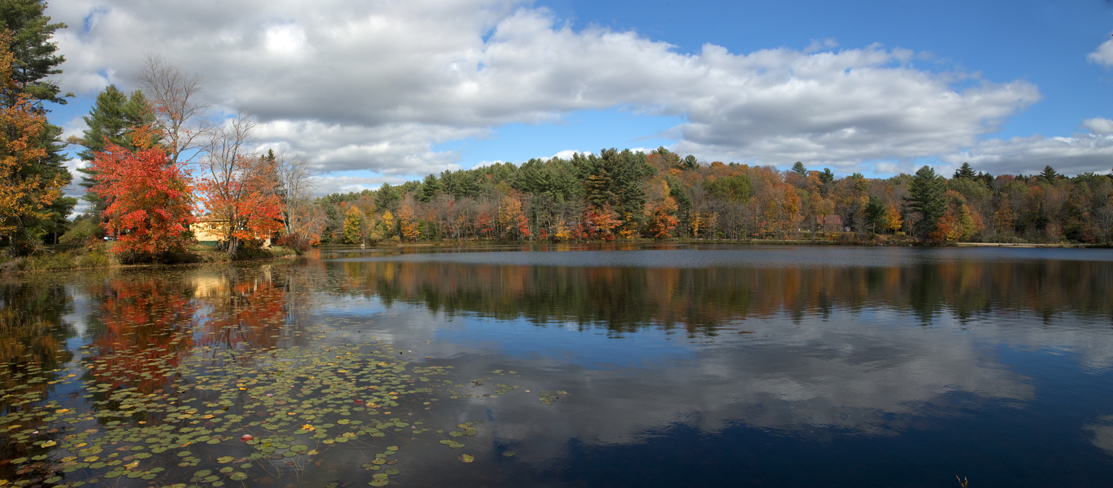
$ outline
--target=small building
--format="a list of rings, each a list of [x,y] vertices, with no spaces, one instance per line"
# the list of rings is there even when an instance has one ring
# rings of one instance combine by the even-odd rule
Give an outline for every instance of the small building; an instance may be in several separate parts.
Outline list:
[[[218,246],[223,242],[227,226],[229,225],[228,220],[216,217],[210,214],[201,217],[194,223],[190,225],[190,230],[193,234],[195,239],[200,243],[212,246]],[[270,236],[266,237],[258,236],[257,238],[263,240],[262,248],[269,248],[272,244]]]
[[[198,221],[190,225],[190,230],[198,242],[211,245],[216,245],[223,240],[223,229],[228,225],[227,220],[215,218],[210,215],[199,217]]]
[[[843,228],[841,216],[835,214],[831,214],[824,216],[816,216],[816,222],[821,232],[840,232]]]

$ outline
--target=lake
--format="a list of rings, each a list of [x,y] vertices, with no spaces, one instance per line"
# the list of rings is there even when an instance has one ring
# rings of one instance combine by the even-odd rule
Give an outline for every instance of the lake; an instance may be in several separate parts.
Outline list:
[[[1113,471],[1113,249],[780,247],[695,245],[573,244],[453,248],[325,249],[294,262],[217,267],[154,268],[29,275],[0,281],[0,478],[18,486],[261,486],[604,487],[617,486],[958,487],[965,478],[970,487],[1109,486]]]

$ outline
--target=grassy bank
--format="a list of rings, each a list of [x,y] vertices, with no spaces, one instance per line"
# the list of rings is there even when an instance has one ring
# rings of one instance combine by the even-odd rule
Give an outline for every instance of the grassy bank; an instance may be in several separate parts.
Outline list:
[[[217,263],[237,261],[273,259],[298,255],[294,250],[280,246],[273,246],[267,249],[242,249],[234,258],[230,257],[222,250],[200,244],[193,245],[184,252],[162,256],[156,261],[124,264],[112,250],[114,243],[107,242],[93,244],[83,247],[54,246],[32,256],[13,258],[6,255],[5,249],[0,249],[0,274],[59,270],[111,268],[112,267]]]

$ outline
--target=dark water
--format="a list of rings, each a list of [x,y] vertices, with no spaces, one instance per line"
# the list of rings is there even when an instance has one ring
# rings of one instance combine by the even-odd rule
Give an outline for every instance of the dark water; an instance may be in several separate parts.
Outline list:
[[[0,406],[0,477],[14,483],[83,486],[365,486],[379,478],[391,486],[959,486],[958,475],[972,487],[1109,486],[1113,479],[1113,252],[1107,250],[652,247],[551,246],[449,250],[329,251],[297,264],[42,275],[0,285]],[[245,432],[278,444],[264,457],[238,437]],[[117,451],[119,464],[96,467],[89,452],[102,459]],[[362,370],[374,383],[342,382]]]

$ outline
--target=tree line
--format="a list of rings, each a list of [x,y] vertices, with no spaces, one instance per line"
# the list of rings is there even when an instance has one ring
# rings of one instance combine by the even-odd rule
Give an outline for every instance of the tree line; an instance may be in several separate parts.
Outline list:
[[[722,162],[703,163],[690,155],[682,157],[662,147],[648,153],[605,149],[596,154],[575,154],[570,158],[532,159],[520,165],[499,163],[467,170],[447,171],[397,186],[385,184],[377,190],[327,195],[314,201],[319,242],[354,244],[371,243],[388,239],[405,242],[484,239],[522,241],[613,240],[635,238],[675,238],[727,240],[848,238],[853,242],[890,239],[899,234],[923,243],[980,242],[1048,242],[1109,243],[1113,226],[1113,176],[1087,173],[1068,178],[1048,166],[1040,175],[989,175],[965,163],[948,179],[929,166],[890,178],[867,178],[859,174],[838,178],[830,169],[810,170],[800,161],[789,170]]]

